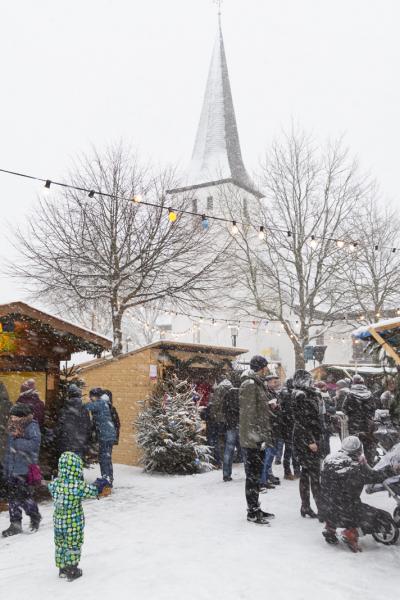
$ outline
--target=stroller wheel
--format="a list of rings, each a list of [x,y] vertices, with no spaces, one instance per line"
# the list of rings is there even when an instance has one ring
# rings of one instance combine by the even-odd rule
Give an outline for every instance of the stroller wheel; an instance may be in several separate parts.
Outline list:
[[[395,544],[398,540],[399,536],[399,530],[398,526],[392,518],[388,524],[387,531],[377,532],[372,534],[373,538],[379,543],[386,545],[391,545]]]
[[[393,518],[396,524],[400,527],[400,506],[399,506],[394,510],[393,517]]]

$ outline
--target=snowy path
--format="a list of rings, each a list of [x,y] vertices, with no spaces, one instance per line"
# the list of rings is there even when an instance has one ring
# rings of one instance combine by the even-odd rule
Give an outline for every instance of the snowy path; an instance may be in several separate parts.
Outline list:
[[[353,600],[397,599],[400,580],[400,546],[386,547],[379,545],[369,536],[362,538],[363,554],[354,555],[342,547],[330,547],[322,540],[320,523],[299,517],[298,482],[283,482],[279,488],[262,496],[262,507],[278,515],[271,527],[262,527],[247,523],[245,519],[244,480],[242,466],[235,467],[234,482],[223,484],[221,471],[190,477],[167,477],[146,475],[136,468],[116,466],[116,489],[110,498],[85,502],[86,537],[81,564],[84,571],[84,578],[72,583],[58,579],[53,560],[51,504],[42,505],[43,522],[39,532],[6,540],[0,539],[0,597],[9,600],[62,600],[73,597],[94,600],[101,598],[148,600],[221,600],[227,598],[234,600],[272,599],[311,600],[315,598]],[[370,503],[393,510],[393,503],[382,493],[367,498]],[[8,523],[6,513],[0,513],[0,528],[4,529]],[[87,479],[95,479],[96,471],[91,470]]]

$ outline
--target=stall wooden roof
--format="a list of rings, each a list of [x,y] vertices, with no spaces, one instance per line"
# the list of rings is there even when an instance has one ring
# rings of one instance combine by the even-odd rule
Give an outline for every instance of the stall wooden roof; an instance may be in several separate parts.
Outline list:
[[[233,358],[248,352],[248,350],[243,348],[208,345],[194,343],[178,342],[165,340],[161,340],[156,342],[123,354],[117,357],[110,356],[93,360],[80,364],[79,367],[84,370],[100,367],[110,361],[115,360],[122,360],[131,356],[151,349],[160,350],[172,350],[184,352],[190,352],[194,354],[208,354],[219,355]]]
[[[106,350],[110,350],[112,346],[112,341],[105,337],[82,327],[33,307],[23,302],[18,301],[11,303],[0,305],[0,321],[7,318],[18,319],[33,324],[37,323],[47,328],[48,332],[58,337],[70,336],[69,345],[73,352],[86,351],[97,355]]]

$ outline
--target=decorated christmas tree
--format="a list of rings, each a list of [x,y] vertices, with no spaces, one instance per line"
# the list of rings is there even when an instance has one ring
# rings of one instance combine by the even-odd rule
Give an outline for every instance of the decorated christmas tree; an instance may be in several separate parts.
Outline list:
[[[172,378],[156,387],[154,391],[144,403],[143,409],[136,423],[138,444],[143,453],[141,461],[146,471],[173,474],[193,474],[212,469],[210,448],[205,444],[205,438],[203,434],[203,425],[195,399],[193,387],[186,381],[180,381],[176,378]]]

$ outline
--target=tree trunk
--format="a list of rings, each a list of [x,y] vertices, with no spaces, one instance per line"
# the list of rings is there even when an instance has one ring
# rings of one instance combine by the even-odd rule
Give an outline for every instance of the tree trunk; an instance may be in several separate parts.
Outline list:
[[[304,355],[304,351],[301,345],[297,343],[293,344],[295,355],[295,370],[301,369],[305,369],[306,364],[305,363]]]
[[[113,308],[112,313],[113,338],[112,355],[115,357],[121,355],[123,351],[122,338],[122,314],[118,311],[114,311]]]

